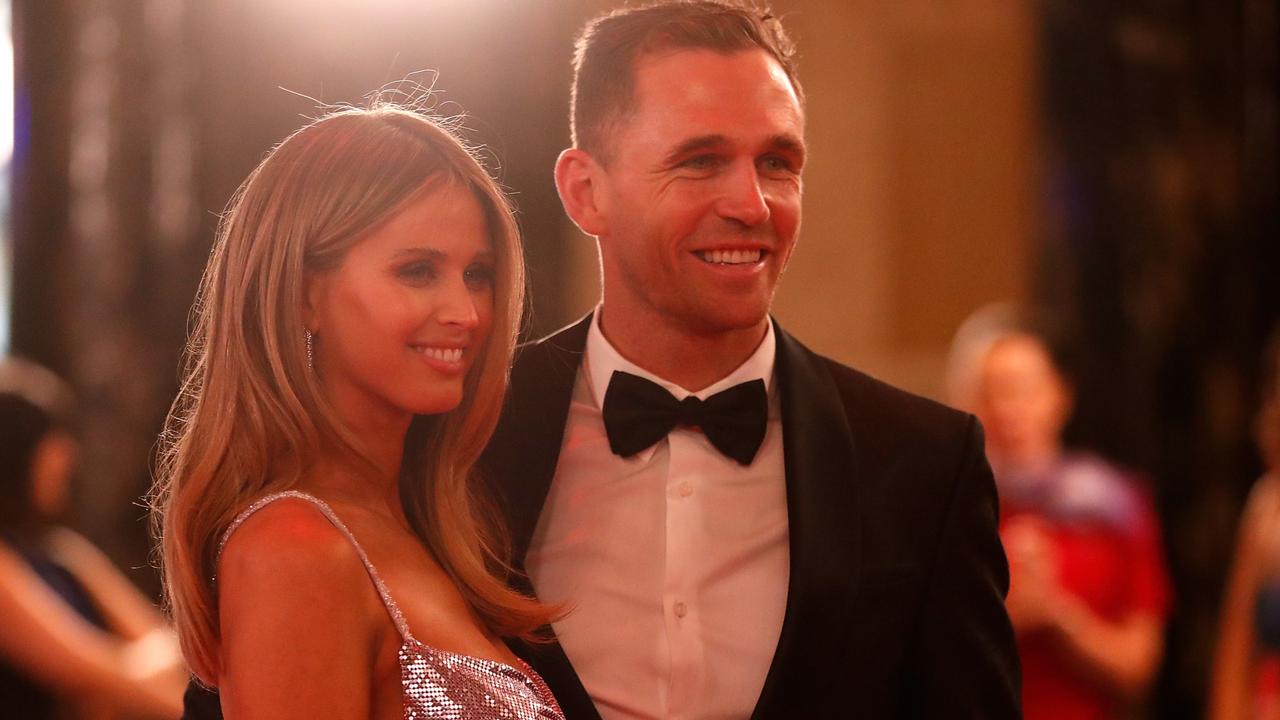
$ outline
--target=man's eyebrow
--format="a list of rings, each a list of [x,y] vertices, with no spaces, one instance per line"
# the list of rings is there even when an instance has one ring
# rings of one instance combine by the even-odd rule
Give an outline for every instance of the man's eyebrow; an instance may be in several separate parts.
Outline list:
[[[806,154],[806,147],[803,140],[791,134],[779,134],[770,137],[767,144],[772,150],[790,153],[804,157]]]
[[[664,165],[670,165],[697,151],[710,149],[728,144],[728,140],[726,136],[718,134],[710,134],[687,139],[675,147],[664,159]],[[806,154],[806,146],[802,139],[790,133],[782,133],[768,137],[765,146],[771,151],[788,153],[804,158]]]
[[[726,144],[728,141],[726,136],[718,134],[691,137],[677,145],[664,159],[664,164],[671,164],[685,156],[695,152]]]

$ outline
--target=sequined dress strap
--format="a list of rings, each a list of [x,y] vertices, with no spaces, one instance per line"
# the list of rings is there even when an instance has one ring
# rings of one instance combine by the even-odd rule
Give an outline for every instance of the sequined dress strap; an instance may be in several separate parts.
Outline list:
[[[315,506],[352,544],[368,573],[403,641],[408,642],[415,640],[400,609],[391,596],[375,567],[354,535],[327,503],[316,497],[300,491],[285,491],[265,496],[255,501],[237,516],[230,524],[224,533],[220,542],[218,552],[219,557],[233,532],[251,516],[259,510],[271,503],[281,499],[292,498],[303,500]]]

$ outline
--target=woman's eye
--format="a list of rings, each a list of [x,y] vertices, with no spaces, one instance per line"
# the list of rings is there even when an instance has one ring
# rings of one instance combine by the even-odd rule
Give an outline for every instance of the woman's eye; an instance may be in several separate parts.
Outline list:
[[[434,263],[427,261],[419,261],[407,264],[398,268],[396,271],[397,276],[406,280],[420,282],[428,282],[435,279],[437,273]]]
[[[485,264],[475,264],[468,267],[464,272],[464,280],[468,287],[475,289],[484,289],[489,287],[493,284],[495,273],[496,272],[493,266]]]

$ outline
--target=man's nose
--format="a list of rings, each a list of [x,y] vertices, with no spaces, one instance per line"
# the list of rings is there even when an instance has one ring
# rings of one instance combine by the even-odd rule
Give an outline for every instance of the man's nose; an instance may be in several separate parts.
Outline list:
[[[759,172],[753,162],[741,162],[725,179],[726,184],[717,210],[722,217],[736,221],[748,227],[759,225],[769,220],[771,212],[767,199],[761,187]]]

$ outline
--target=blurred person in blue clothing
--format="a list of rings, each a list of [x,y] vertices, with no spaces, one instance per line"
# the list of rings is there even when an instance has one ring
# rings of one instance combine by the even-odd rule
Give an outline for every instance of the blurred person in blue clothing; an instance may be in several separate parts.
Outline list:
[[[30,720],[58,717],[178,717],[181,712],[181,692],[187,678],[174,638],[157,609],[89,541],[58,522],[66,506],[78,448],[70,430],[70,392],[51,372],[27,362],[0,359],[0,717]]]

